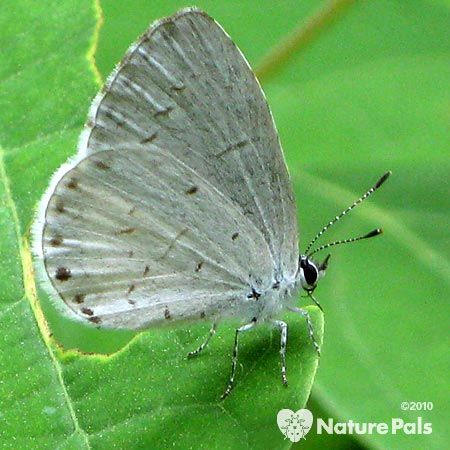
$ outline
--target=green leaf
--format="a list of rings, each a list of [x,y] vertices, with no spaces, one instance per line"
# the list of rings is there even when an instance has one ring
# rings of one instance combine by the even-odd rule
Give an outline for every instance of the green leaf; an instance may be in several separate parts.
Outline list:
[[[443,315],[449,295],[448,188],[450,130],[448,126],[450,59],[450,43],[447,37],[450,10],[437,2],[382,2],[359,3],[328,33],[289,64],[266,87],[295,182],[303,244],[330,218],[348,205],[386,170],[391,169],[394,175],[372,199],[331,231],[324,241],[353,236],[381,225],[386,233],[375,240],[333,250],[327,276],[316,291],[324,307],[327,324],[321,364],[312,396],[331,416],[361,422],[391,422],[393,417],[416,423],[419,416],[434,425],[432,435],[379,434],[355,436],[370,448],[416,448],[441,449],[450,443],[445,406],[449,399],[446,383],[448,368],[447,347],[448,321]],[[401,401],[434,401],[434,411],[401,411]]]
[[[381,225],[385,234],[374,240],[334,249],[327,275],[316,292],[324,307],[327,323],[322,359],[312,396],[323,417],[334,417],[335,421],[388,422],[397,417],[413,423],[420,416],[433,424],[433,434],[409,436],[401,432],[395,434],[354,436],[363,446],[377,448],[446,448],[449,442],[445,405],[449,399],[445,384],[447,379],[447,322],[443,313],[448,298],[450,277],[448,236],[449,108],[450,43],[448,39],[449,3],[443,0],[381,1],[375,2],[357,2],[282,67],[280,71],[263,82],[281,137],[296,190],[302,246],[336,213],[347,206],[389,168],[394,175],[374,197],[335,227],[323,241],[360,234]],[[259,2],[256,10],[253,2],[205,2],[197,3],[220,21],[255,67],[267,52],[324,2]],[[135,0],[125,6],[104,0],[105,20],[97,59],[103,75],[107,74],[128,44],[147,24],[149,18],[164,15],[182,6],[181,2],[146,2]],[[434,401],[434,411],[401,411],[401,401]],[[311,441],[309,436],[298,445],[306,449]]]
[[[225,401],[219,400],[229,374],[233,336],[232,328],[218,328],[220,332],[201,355],[194,359],[186,359],[186,352],[193,349],[207,333],[206,326],[192,326],[188,328],[151,330],[141,334],[122,350],[109,357],[101,356],[81,357],[77,354],[64,356],[65,380],[70,397],[76,405],[81,428],[85,430],[93,447],[106,449],[116,446],[120,448],[184,448],[187,442],[195,448],[202,446],[210,448],[220,441],[225,448],[281,447],[285,445],[276,424],[276,413],[286,405],[299,408],[306,403],[317,365],[317,358],[302,321],[290,315],[288,319],[290,324],[289,367],[289,388],[282,386],[279,370],[279,333],[271,334],[266,327],[242,335],[240,343],[240,368],[235,389]],[[322,335],[321,314],[315,307],[311,311],[318,335]]]
[[[35,207],[53,172],[75,149],[90,100],[98,88],[89,56],[92,52],[97,30],[96,11],[90,1],[29,4],[26,0],[10,5],[2,20],[2,48],[6,63],[1,69],[2,85],[0,132],[0,221],[2,233],[0,248],[0,319],[2,330],[0,365],[0,439],[5,448],[43,449],[48,448],[152,448],[213,446],[218,442],[225,448],[264,446],[282,448],[288,446],[276,425],[276,413],[284,407],[298,409],[305,405],[311,389],[318,362],[303,320],[293,315],[287,316],[290,326],[288,354],[288,388],[282,386],[279,365],[279,334],[264,326],[242,336],[236,388],[224,402],[219,400],[229,376],[235,323],[224,324],[206,351],[196,359],[186,360],[186,352],[196,347],[208,332],[207,324],[158,329],[139,334],[101,330],[71,322],[61,316],[42,291],[37,298],[28,240]],[[309,307],[317,340],[321,342],[323,331],[323,316],[316,307]],[[90,355],[69,348],[78,348],[86,352],[108,352]],[[161,16],[148,13],[148,22]]]
[[[43,340],[44,322],[32,292],[33,281],[29,254],[21,236],[27,232],[35,204],[56,165],[71,151],[83,120],[81,114],[89,104],[90,91],[94,85],[85,56],[95,25],[93,7],[86,2],[83,10],[74,4],[61,4],[58,10],[49,8],[49,4],[20,1],[8,5],[0,17],[2,58],[0,73],[2,86],[0,101],[0,224],[1,228],[0,261],[0,325],[2,330],[0,348],[0,438],[3,448],[55,448],[64,443],[69,447],[77,441],[83,442],[70,404],[62,377],[62,367],[50,350],[48,339]],[[77,100],[71,97],[70,90],[77,91]],[[71,57],[68,65],[68,53]]]
[[[385,236],[334,250],[327,276],[316,291],[327,316],[327,332],[310,407],[316,417],[365,422],[388,422],[395,416],[414,423],[419,415],[433,424],[433,434],[410,436],[398,434],[353,436],[354,440],[336,435],[317,441],[311,432],[297,447],[334,448],[359,444],[369,448],[447,448],[449,443],[446,415],[448,373],[445,310],[449,291],[448,184],[450,43],[448,39],[449,3],[443,0],[382,1],[357,3],[263,84],[273,110],[296,189],[302,248],[318,229],[388,169],[395,173],[379,193],[332,230],[327,239],[351,236],[383,225]],[[314,355],[302,322],[291,320],[288,365],[291,386],[284,390],[279,382],[277,334],[262,329],[243,336],[237,388],[224,403],[217,401],[228,375],[233,333],[227,326],[197,360],[184,361],[184,352],[198,345],[208,326],[148,331],[111,357],[62,353],[46,333],[38,304],[34,303],[28,251],[20,236],[27,235],[34,207],[54,170],[74,151],[90,99],[97,89],[86,55],[95,33],[94,10],[89,2],[32,3],[23,0],[10,5],[0,17],[2,49],[0,115],[1,170],[0,317],[2,332],[0,363],[0,440],[8,448],[150,448],[176,445],[180,447],[265,448],[288,446],[275,426],[276,411],[282,408],[298,409],[305,403],[315,367]],[[255,67],[265,54],[324,2],[316,1],[257,2],[211,2],[197,1],[224,26]],[[129,45],[153,20],[186,5],[176,1],[142,1],[116,2],[102,1],[105,21],[96,58],[104,78]],[[67,322],[41,294],[42,307],[58,342],[87,351],[115,352],[131,339],[132,333],[105,332]],[[434,401],[434,411],[404,412],[399,408],[402,401]],[[322,327],[322,317],[312,308],[318,332]]]

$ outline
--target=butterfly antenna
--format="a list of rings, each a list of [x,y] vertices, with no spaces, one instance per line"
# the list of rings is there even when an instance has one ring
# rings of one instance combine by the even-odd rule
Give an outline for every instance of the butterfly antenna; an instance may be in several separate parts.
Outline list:
[[[308,254],[308,258],[309,257],[320,251],[333,246],[343,244],[350,243],[365,239],[371,238],[383,233],[382,228],[378,228],[362,236],[351,238],[339,240],[323,245],[319,247],[313,251]]]
[[[307,255],[309,251],[316,241],[334,224],[350,211],[365,200],[383,184],[391,174],[393,172],[388,171],[363,195],[351,205],[343,211],[321,229],[319,233],[314,237],[307,247],[304,253]],[[363,239],[369,237],[367,235],[356,238],[353,238],[345,241],[353,242],[353,240],[358,240]],[[336,241],[336,243],[332,243],[332,245],[337,245],[337,243],[344,243],[344,241]],[[320,250],[316,250],[312,253],[315,253]]]

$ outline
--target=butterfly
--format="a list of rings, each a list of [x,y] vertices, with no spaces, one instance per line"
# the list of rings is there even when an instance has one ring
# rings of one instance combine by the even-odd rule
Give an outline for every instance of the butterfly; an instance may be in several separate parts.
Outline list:
[[[238,317],[243,323],[236,331],[231,373],[223,398],[229,394],[234,384],[237,361],[239,334],[267,321],[281,332],[281,371],[283,383],[287,384],[286,369],[287,324],[278,317],[286,308],[305,317],[312,343],[319,352],[308,310],[296,306],[297,293],[302,289],[319,305],[313,294],[318,281],[326,272],[329,255],[320,263],[311,258],[314,253],[330,246],[380,234],[379,228],[364,236],[331,243],[312,251],[311,247],[327,228],[380,186],[390,174],[386,174],[366,194],[321,230],[303,254],[299,253],[295,198],[273,118],[262,90],[245,57],[218,23],[198,8],[187,8],[156,22],[128,50],[92,103],[76,156],[56,172],[41,202],[33,230],[33,248],[44,285],[56,302],[64,302],[72,316],[100,327],[142,329],[168,322],[208,319],[213,322],[208,339],[188,356],[199,355],[215,332],[217,321],[224,317]]]

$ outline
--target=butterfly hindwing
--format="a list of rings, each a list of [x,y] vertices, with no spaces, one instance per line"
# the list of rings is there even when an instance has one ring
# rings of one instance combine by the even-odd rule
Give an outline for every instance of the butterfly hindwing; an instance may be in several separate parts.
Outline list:
[[[42,245],[46,271],[54,288],[72,310],[81,317],[105,326],[139,328],[168,319],[192,319],[220,314],[224,309],[233,314],[233,307],[243,308],[252,285],[267,289],[257,275],[272,271],[269,249],[262,235],[237,207],[207,181],[168,153],[156,149],[151,152],[132,150],[125,152],[107,151],[89,156],[70,169],[57,184],[46,209]]]

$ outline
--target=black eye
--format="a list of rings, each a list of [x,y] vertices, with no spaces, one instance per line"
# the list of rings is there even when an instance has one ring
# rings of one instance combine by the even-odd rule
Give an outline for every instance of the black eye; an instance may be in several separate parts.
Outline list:
[[[317,282],[318,276],[318,271],[314,264],[311,263],[307,260],[302,260],[301,263],[301,267],[302,267],[305,279],[308,284],[308,285],[313,286]]]

